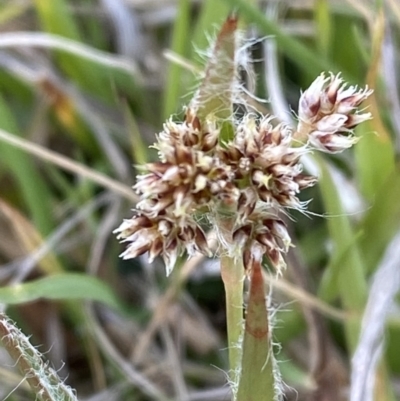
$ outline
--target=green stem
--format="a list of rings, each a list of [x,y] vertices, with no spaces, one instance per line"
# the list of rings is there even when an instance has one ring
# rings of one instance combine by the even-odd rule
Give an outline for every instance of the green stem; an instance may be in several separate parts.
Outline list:
[[[237,261],[233,258],[226,256],[221,256],[221,276],[225,287],[226,303],[227,325],[229,359],[231,375],[231,380],[235,383],[239,382],[237,375],[241,364],[242,353],[240,343],[243,333],[243,287],[244,269],[241,260]]]
[[[260,260],[254,260],[249,267],[251,271],[251,277],[248,300],[247,304],[245,328],[242,343],[243,354],[241,364],[241,373],[235,401],[277,401],[279,393],[276,390],[279,383],[279,374],[275,367],[274,352],[271,337],[271,333],[269,321],[269,315],[266,302],[266,290],[263,275],[263,271]]]

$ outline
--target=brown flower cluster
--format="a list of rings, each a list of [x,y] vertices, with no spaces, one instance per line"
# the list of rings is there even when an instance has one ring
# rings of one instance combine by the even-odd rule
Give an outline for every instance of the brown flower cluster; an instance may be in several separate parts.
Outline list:
[[[236,136],[231,142],[227,143],[225,148],[219,150],[219,156],[225,163],[233,168],[236,182],[241,182],[250,190],[242,191],[242,198],[240,203],[244,202],[248,209],[247,214],[255,208],[257,201],[261,200],[271,206],[279,206],[297,208],[303,207],[296,196],[301,190],[314,184],[316,178],[302,174],[302,166],[300,162],[301,156],[308,151],[305,146],[295,148],[291,129],[283,124],[279,124],[274,127],[271,123],[272,117],[266,117],[258,121],[252,115],[247,115],[237,126]]]
[[[234,125],[234,138],[225,142],[220,141],[221,125],[214,120],[200,121],[194,110],[188,110],[184,123],[167,122],[162,132],[158,134],[155,146],[158,150],[160,161],[145,166],[146,173],[138,176],[137,182],[134,188],[140,197],[132,218],[125,220],[117,230],[118,238],[129,245],[121,256],[126,259],[148,252],[150,261],[159,255],[163,256],[168,274],[172,270],[178,257],[186,251],[189,256],[197,252],[211,254],[205,234],[199,223],[199,217],[209,216],[209,222],[214,222],[225,251],[233,255],[242,255],[245,267],[267,255],[270,264],[279,271],[285,264],[282,254],[288,251],[290,239],[284,222],[278,217],[283,208],[304,209],[306,205],[297,198],[302,190],[315,184],[316,178],[303,173],[301,157],[312,149],[335,153],[351,146],[356,140],[350,131],[358,124],[370,118],[370,113],[358,113],[357,108],[371,93],[369,89],[361,90],[343,85],[340,75],[327,78],[322,75],[301,95],[298,114],[299,120],[297,129],[294,133],[288,126],[281,124],[273,125],[271,116],[259,118],[249,113]],[[219,226],[219,213],[228,210],[231,214],[228,233]]]
[[[364,89],[359,89],[354,86],[347,87],[338,73],[336,76],[331,73],[327,78],[322,73],[301,96],[299,104],[299,109],[298,113],[299,121],[297,132],[301,138],[308,139],[310,146],[327,153],[338,153],[350,147],[359,140],[352,134],[352,130],[361,123],[371,118],[371,113],[361,113],[357,110],[361,103],[369,97],[373,91],[367,87]]]

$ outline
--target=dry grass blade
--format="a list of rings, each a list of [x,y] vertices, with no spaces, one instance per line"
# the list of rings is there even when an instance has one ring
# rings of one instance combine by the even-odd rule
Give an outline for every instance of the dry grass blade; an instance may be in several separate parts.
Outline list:
[[[362,330],[359,342],[352,361],[352,369],[350,393],[350,401],[374,401],[375,377],[377,367],[383,351],[383,335],[387,317],[390,309],[395,301],[395,298],[400,289],[400,233],[398,233],[392,241],[388,248],[378,269],[374,275],[363,320]]]
[[[96,237],[91,247],[89,261],[87,265],[87,270],[89,274],[96,274],[98,270],[100,264],[106,247],[107,240],[109,237],[111,232],[115,226],[119,212],[121,204],[120,199],[114,199],[111,203],[104,217],[100,223],[96,232]]]
[[[175,392],[177,396],[180,401],[188,401],[188,390],[184,379],[184,375],[182,370],[182,366],[176,346],[173,340],[171,332],[168,327],[162,327],[161,334],[165,343],[170,367],[171,371],[171,379],[174,384]]]
[[[181,67],[197,76],[201,76],[203,72],[201,68],[197,66],[189,60],[182,56],[172,51],[172,50],[167,49],[163,51],[163,55],[166,59],[167,60]]]
[[[388,4],[390,5],[392,11],[398,20],[400,21],[400,6],[396,0],[388,0]]]
[[[127,380],[147,395],[153,400],[162,401],[169,401],[168,397],[152,383],[142,374],[134,368],[134,366],[119,353],[97,321],[92,307],[89,304],[86,310],[86,316],[89,323],[100,347],[108,358],[112,360],[117,367],[124,375]]]
[[[156,332],[158,329],[166,319],[168,315],[167,311],[171,304],[175,299],[181,288],[193,271],[199,264],[204,259],[204,255],[198,254],[187,261],[179,271],[179,275],[176,279],[157,303],[157,307],[153,312],[152,318],[146,330],[141,335],[136,346],[134,348],[132,357],[133,363],[138,363],[142,360],[146,353]],[[215,232],[210,232],[207,237],[211,248],[215,248],[216,244],[214,236]]]
[[[94,211],[110,201],[110,195],[107,193],[101,195],[81,208],[78,212],[59,225],[57,229],[48,237],[43,241],[33,229],[29,222],[0,199],[0,211],[7,216],[23,246],[30,254],[21,261],[15,262],[10,262],[17,265],[13,272],[13,277],[10,283],[14,284],[22,282],[38,263],[43,263],[43,270],[48,273],[52,272],[51,267],[58,265],[52,254],[70,231],[85,219]],[[43,261],[47,254],[49,256]]]
[[[3,401],[5,401],[17,390],[21,389],[29,392],[30,388],[28,383],[23,378],[21,381],[21,375],[17,372],[15,372],[9,368],[4,368],[0,367],[0,396]],[[6,358],[1,358],[3,363],[8,365],[12,364],[12,360],[4,359]]]
[[[130,58],[136,59],[137,60],[142,58],[146,51],[146,39],[141,30],[141,22],[134,13],[133,10],[129,10],[128,6],[124,0],[102,0],[101,2],[113,23],[113,27],[116,33],[117,45],[118,53]]]
[[[18,242],[25,251],[29,253],[34,252],[42,246],[43,246],[44,241],[37,229],[29,220],[16,209],[0,199],[0,213],[4,215],[10,223],[10,226],[15,233]],[[34,260],[39,262],[39,265],[44,272],[48,274],[64,272],[63,271],[62,267],[56,258],[54,254],[45,252],[47,253],[42,254],[40,259]],[[21,275],[21,278],[25,276],[24,273],[28,272],[33,265],[29,263],[23,269],[23,271],[18,272],[17,276]]]
[[[128,187],[108,177],[89,168],[82,164],[72,160],[62,155],[26,140],[17,137],[5,131],[0,129],[0,140],[12,145],[42,159],[80,176],[88,179],[124,197],[129,200],[136,202],[137,201],[137,197],[133,191]]]
[[[292,125],[293,123],[292,117],[283,91],[282,82],[279,71],[277,48],[276,42],[273,37],[264,40],[263,46],[265,65],[264,76],[270,102],[270,105],[274,114],[283,122]],[[268,6],[267,14],[269,18],[277,19],[277,4]]]
[[[362,2],[355,0],[346,0],[348,4],[356,10],[359,14],[363,16],[370,26],[372,26],[374,21],[374,12],[372,8],[372,2],[370,7],[367,6],[368,2]]]
[[[28,61],[23,62],[17,58],[11,56],[5,52],[0,52],[0,64],[11,74],[18,78],[26,81],[34,89],[38,89],[42,92],[59,119],[62,123],[72,130],[76,124],[76,114],[80,115],[92,129],[93,134],[97,137],[98,142],[107,158],[107,161],[112,165],[117,176],[122,180],[126,180],[129,174],[130,169],[130,165],[125,155],[119,148],[111,136],[109,130],[105,117],[100,115],[80,91],[62,81],[52,69],[46,65],[46,61],[42,60],[38,57],[31,56]]]
[[[314,309],[327,316],[335,320],[342,321],[348,319],[348,314],[338,309],[331,306],[305,291],[300,288],[293,285],[281,278],[278,279],[270,274],[265,273],[265,279],[267,283],[271,285],[278,290],[290,297],[297,300],[303,304]]]
[[[315,383],[309,396],[309,401],[338,401],[337,394],[337,389],[342,387],[343,382],[343,378],[341,374],[345,370],[335,352],[332,339],[320,311],[306,303],[300,301],[304,317],[307,325],[309,357],[308,365],[310,378]],[[293,278],[294,282],[304,291],[310,291],[312,279],[309,271],[306,267],[302,259],[300,253],[293,248],[288,254],[288,261],[290,268],[288,272]]]
[[[106,125],[104,119],[99,116],[92,108],[86,100],[77,92],[69,91],[68,95],[74,102],[76,107],[83,119],[85,119],[90,127],[91,127],[98,140],[98,141],[114,170],[119,179],[123,180],[127,180],[130,170],[130,164],[125,155],[117,145],[111,136],[109,130]]]

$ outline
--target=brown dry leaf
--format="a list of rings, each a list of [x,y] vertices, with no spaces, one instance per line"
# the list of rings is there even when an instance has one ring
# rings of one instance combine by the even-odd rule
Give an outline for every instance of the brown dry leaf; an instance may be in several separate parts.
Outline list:
[[[10,226],[14,233],[17,244],[27,252],[25,253],[32,253],[44,244],[44,240],[31,222],[16,209],[7,203],[0,199],[0,213],[7,219]],[[40,269],[47,274],[62,273],[63,269],[54,255],[49,252],[37,263]]]

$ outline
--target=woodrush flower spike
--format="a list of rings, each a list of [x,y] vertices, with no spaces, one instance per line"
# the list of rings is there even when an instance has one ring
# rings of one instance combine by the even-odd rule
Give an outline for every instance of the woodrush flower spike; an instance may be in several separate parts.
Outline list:
[[[231,115],[234,137],[230,140],[219,143],[222,123],[211,114],[201,120],[193,109],[187,109],[185,122],[179,123],[167,121],[154,146],[158,149],[160,161],[144,165],[146,173],[138,176],[134,188],[140,197],[132,218],[124,221],[115,232],[128,246],[121,256],[127,260],[148,252],[150,263],[159,255],[163,255],[168,275],[172,270],[178,257],[186,252],[191,257],[196,251],[211,255],[203,229],[196,219],[196,213],[212,222],[219,221],[216,217],[221,209],[228,207],[235,215],[231,233],[219,232],[221,241],[229,255],[237,255],[238,248],[245,261],[250,260],[249,255],[255,241],[261,244],[272,265],[279,271],[285,264],[282,254],[287,251],[290,239],[284,224],[278,215],[286,208],[305,209],[308,202],[301,202],[297,196],[302,190],[315,184],[317,178],[303,173],[301,157],[314,148],[329,153],[337,153],[349,147],[358,140],[352,133],[353,127],[372,117],[369,113],[359,113],[358,106],[373,92],[367,88],[360,90],[353,86],[347,87],[340,76],[331,73],[327,79],[322,73],[300,97],[298,116],[299,120],[296,131],[284,124],[273,124],[274,116],[259,116],[253,113],[247,113],[238,121]]]

